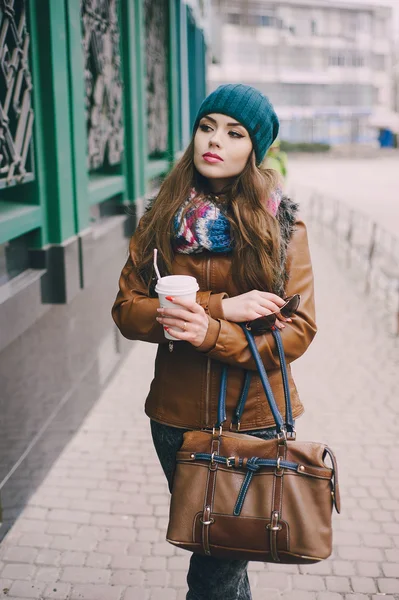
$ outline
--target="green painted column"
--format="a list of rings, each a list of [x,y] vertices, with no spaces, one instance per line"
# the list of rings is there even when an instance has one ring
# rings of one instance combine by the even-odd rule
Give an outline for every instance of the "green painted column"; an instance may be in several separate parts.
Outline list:
[[[179,121],[180,117],[179,102],[179,64],[178,37],[177,33],[176,22],[178,11],[178,0],[169,0],[169,6],[168,49],[169,63],[168,67],[169,105],[169,136],[168,145],[170,161],[172,165],[174,163],[176,151],[180,149],[179,134]]]
[[[189,84],[188,54],[187,11],[185,3],[181,1],[180,4],[180,67],[181,75],[180,79],[181,83],[180,96],[181,94],[181,113],[180,117],[182,123],[181,127],[182,137],[182,149],[185,149],[189,143],[191,136],[190,109]]]
[[[74,214],[77,234],[90,225],[88,194],[87,145],[85,112],[84,63],[82,45],[81,22],[81,3],[75,0],[65,0],[67,32],[67,43],[69,59],[68,64],[68,76],[70,92],[70,115],[73,168],[74,208]]]
[[[127,182],[126,189],[127,202],[132,202],[137,198],[143,195],[145,188],[145,168],[147,159],[146,138],[144,131],[146,123],[143,100],[143,59],[141,39],[143,35],[142,4],[141,0],[137,0],[134,4],[130,2],[121,2],[121,28],[124,88],[124,117],[125,149],[125,165]]]
[[[45,239],[50,243],[61,243],[76,233],[77,227],[74,205],[74,191],[70,132],[71,128],[68,73],[68,56],[65,6],[63,1],[43,0],[30,0],[32,28],[35,41],[33,52],[37,53],[35,80],[35,113],[39,116],[36,123],[37,165],[39,180],[39,193],[43,199],[43,207],[46,213],[44,225],[46,229]]]
[[[135,36],[136,68],[136,76],[135,80],[137,103],[137,128],[138,150],[140,158],[139,180],[140,184],[139,190],[141,196],[145,194],[147,186],[147,180],[146,171],[148,160],[147,133],[146,87],[145,44],[144,0],[134,0],[134,6],[135,26],[134,30]]]

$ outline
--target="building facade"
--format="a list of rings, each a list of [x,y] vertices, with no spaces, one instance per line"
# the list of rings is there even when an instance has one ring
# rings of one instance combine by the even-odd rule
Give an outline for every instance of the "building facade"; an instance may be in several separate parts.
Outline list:
[[[391,9],[365,4],[354,4],[332,0],[214,0],[213,6],[214,16],[213,21],[212,46],[214,50],[213,61],[208,73],[208,84],[210,91],[223,82],[238,81],[254,85],[266,93],[274,104],[281,120],[281,139],[294,142],[319,142],[332,144],[367,143],[376,139],[376,131],[369,127],[368,121],[376,106],[391,107]]]
[[[129,346],[116,329],[109,313],[117,291],[119,273],[127,257],[128,241],[147,200],[190,139],[192,118],[205,94],[207,2],[197,0],[0,0],[0,495],[3,511],[2,536],[83,420]]]

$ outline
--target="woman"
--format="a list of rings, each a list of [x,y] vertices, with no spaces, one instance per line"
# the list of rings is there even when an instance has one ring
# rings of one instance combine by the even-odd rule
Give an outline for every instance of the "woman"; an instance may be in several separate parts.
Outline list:
[[[221,86],[207,97],[201,105],[194,126],[192,140],[182,158],[165,180],[153,204],[142,218],[130,244],[130,255],[120,277],[120,289],[113,308],[113,318],[125,337],[159,344],[155,367],[155,375],[144,407],[150,419],[154,445],[171,490],[176,454],[186,430],[212,427],[215,423],[221,363],[229,364],[226,427],[230,426],[246,370],[256,370],[240,323],[278,311],[287,296],[298,292],[301,296],[301,306],[291,320],[280,315],[276,322],[281,332],[288,364],[302,355],[315,335],[313,278],[305,225],[296,218],[297,206],[281,195],[274,171],[263,171],[258,168],[278,133],[278,119],[270,102],[261,92],[247,85],[231,84]],[[245,561],[223,560],[192,554],[187,580],[189,588],[187,600],[249,600],[251,596]],[[161,309],[154,289],[156,280],[152,265],[154,248],[158,248],[161,275],[179,274],[195,276],[201,288],[195,302],[171,298],[176,308]],[[254,375],[239,430],[266,439],[275,436],[274,423],[258,378]],[[284,408],[284,396],[277,352],[271,333],[257,336],[257,342],[279,409]],[[303,410],[289,369],[289,377],[294,419],[302,414]],[[169,345],[164,336],[164,328],[179,341]]]

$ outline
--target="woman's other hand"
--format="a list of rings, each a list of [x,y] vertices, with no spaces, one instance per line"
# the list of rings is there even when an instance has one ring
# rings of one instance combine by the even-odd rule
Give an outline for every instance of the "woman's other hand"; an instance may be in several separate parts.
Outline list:
[[[237,323],[249,321],[279,311],[280,307],[284,305],[285,300],[275,294],[256,290],[251,291],[231,298],[222,299],[222,305],[225,319]],[[277,328],[284,328],[282,321],[290,322],[292,320],[281,316],[276,321]]]
[[[197,347],[201,346],[205,339],[209,323],[208,317],[203,309],[198,303],[181,298],[168,297],[167,299],[176,304],[176,308],[161,308],[157,309],[159,315],[157,319],[172,336],[179,340],[186,341]],[[176,327],[181,328],[176,331]]]

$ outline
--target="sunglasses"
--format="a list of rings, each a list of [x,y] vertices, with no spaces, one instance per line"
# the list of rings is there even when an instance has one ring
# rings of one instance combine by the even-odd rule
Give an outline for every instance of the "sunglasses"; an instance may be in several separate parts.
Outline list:
[[[277,311],[255,319],[246,323],[246,328],[254,334],[252,335],[259,335],[265,333],[274,327],[278,315],[288,318],[292,316],[297,310],[299,306],[301,297],[300,294],[295,294],[284,299],[286,303]]]

